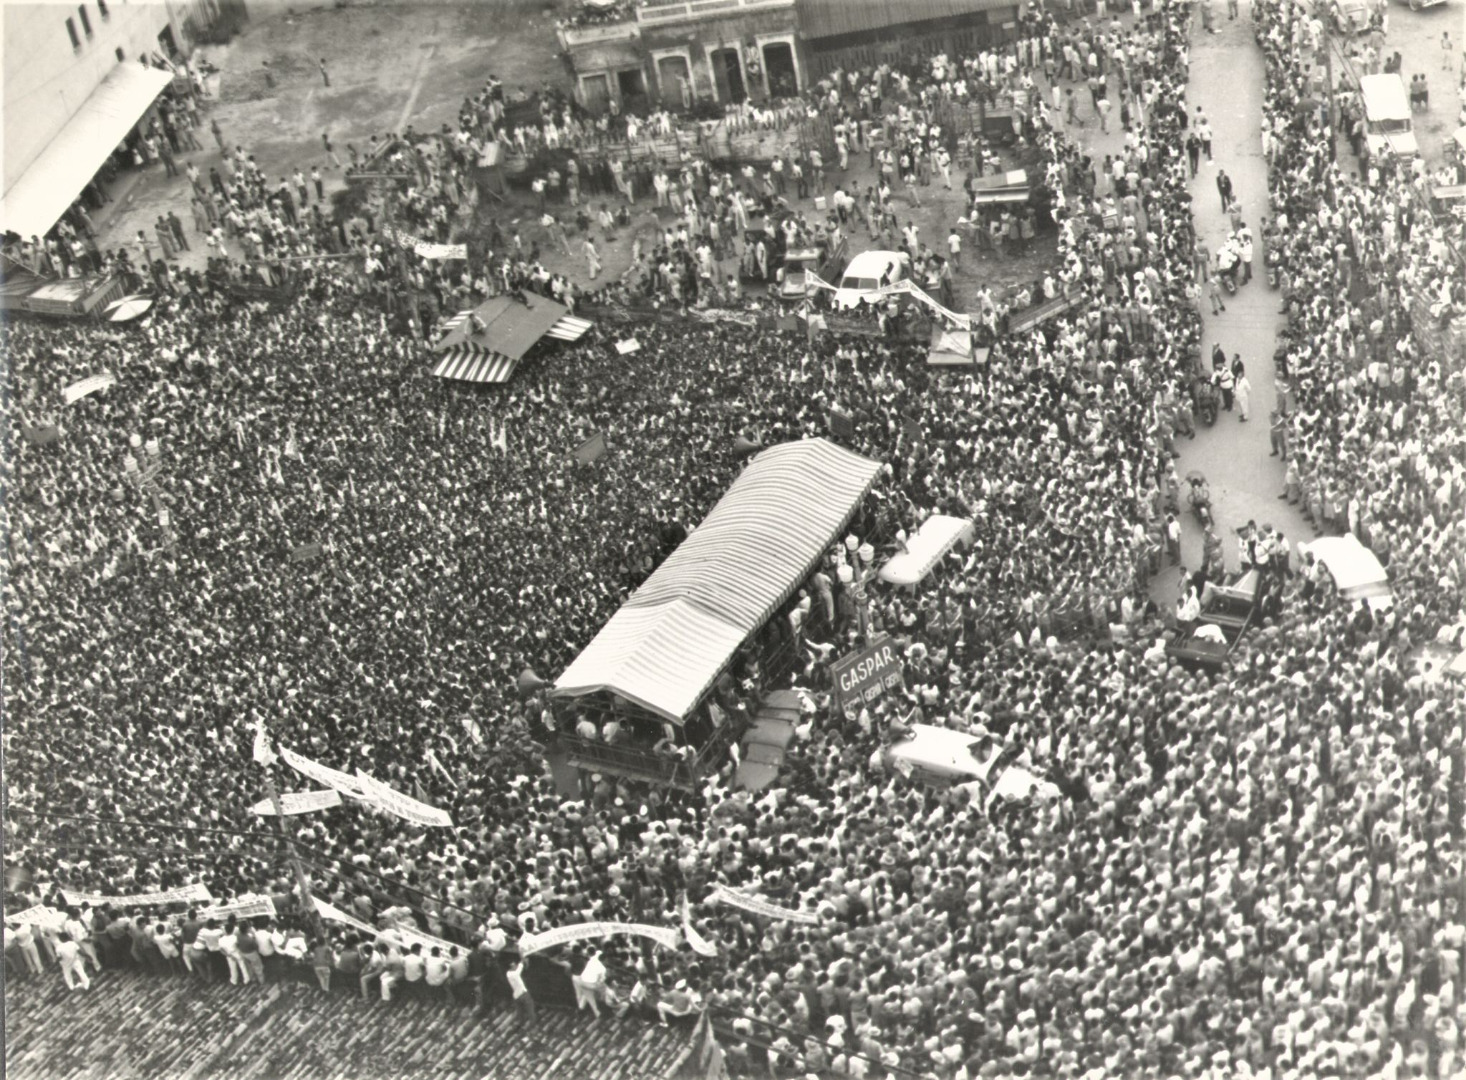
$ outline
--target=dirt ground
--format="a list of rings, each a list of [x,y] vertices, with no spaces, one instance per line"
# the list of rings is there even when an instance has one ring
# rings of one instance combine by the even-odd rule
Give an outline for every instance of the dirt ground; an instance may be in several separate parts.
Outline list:
[[[199,50],[220,72],[211,79],[207,115],[218,120],[227,144],[252,152],[271,181],[320,165],[328,199],[345,185],[341,173],[325,156],[320,136],[328,131],[340,160],[348,161],[347,144],[363,145],[372,135],[411,128],[424,131],[455,124],[460,104],[492,75],[511,89],[570,88],[554,34],[556,3],[495,0],[475,4],[354,0],[349,3],[252,5],[249,26],[229,44]],[[185,177],[165,178],[161,165],[127,173],[113,188],[114,203],[98,218],[104,248],[133,244],[140,228],[152,242],[154,219],[172,209],[189,230],[191,248],[174,262],[200,268],[207,259],[202,240],[192,232]],[[1036,276],[1053,256],[1053,239],[1048,236],[1022,257],[981,256],[969,239],[954,287],[960,306],[966,306],[984,283],[996,289]],[[938,183],[920,190],[920,208],[898,197],[900,220],[915,219],[924,242],[943,251],[948,230],[962,209],[959,174],[954,174],[955,193],[945,192]],[[573,258],[549,249],[527,197],[511,194],[508,204],[496,209],[500,225],[520,230],[527,245],[540,241],[546,267],[588,285],[587,268],[572,237]],[[634,208],[633,226],[602,252],[603,280],[628,268],[633,237],[648,239],[662,228],[648,196]],[[200,134],[205,150],[181,155],[180,169],[195,161],[204,175],[221,157],[208,130]],[[850,175],[864,187],[874,176],[865,155],[855,154]],[[851,255],[874,246],[860,229],[850,242]],[[814,216],[813,198],[795,201],[795,208]],[[326,85],[318,65],[324,60],[330,84]]]

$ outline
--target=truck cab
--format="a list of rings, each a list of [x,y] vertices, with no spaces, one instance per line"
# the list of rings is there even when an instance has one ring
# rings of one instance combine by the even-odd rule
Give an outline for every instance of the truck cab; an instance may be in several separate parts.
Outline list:
[[[844,236],[838,234],[833,242],[822,238],[813,244],[791,248],[785,253],[778,293],[780,299],[788,301],[802,300],[809,295],[811,287],[806,274],[812,272],[825,282],[837,282],[845,264],[848,246]]]

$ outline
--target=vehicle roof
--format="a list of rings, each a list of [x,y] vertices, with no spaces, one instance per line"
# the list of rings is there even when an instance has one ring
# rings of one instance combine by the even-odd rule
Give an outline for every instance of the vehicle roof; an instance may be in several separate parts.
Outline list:
[[[1378,120],[1412,119],[1412,114],[1404,82],[1397,74],[1366,75],[1360,79],[1360,89],[1368,119]]]
[[[885,270],[888,264],[894,263],[899,266],[909,265],[909,258],[903,252],[893,251],[872,250],[863,252],[854,257],[845,270],[846,276],[877,276]]]

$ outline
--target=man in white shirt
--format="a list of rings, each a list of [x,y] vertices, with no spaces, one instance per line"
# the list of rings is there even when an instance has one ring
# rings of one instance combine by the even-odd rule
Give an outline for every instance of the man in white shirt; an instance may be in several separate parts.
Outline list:
[[[79,987],[85,990],[90,988],[90,980],[86,972],[78,942],[68,936],[63,936],[58,942],[57,953],[65,983],[70,991]]]
[[[606,969],[599,957],[599,949],[591,949],[587,961],[580,975],[572,977],[577,999],[577,1009],[589,1008],[598,1019],[600,1015],[600,996],[606,982]]]

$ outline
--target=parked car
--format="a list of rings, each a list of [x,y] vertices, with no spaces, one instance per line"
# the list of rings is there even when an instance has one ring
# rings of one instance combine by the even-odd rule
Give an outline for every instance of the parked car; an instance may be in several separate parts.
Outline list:
[[[1331,0],[1330,15],[1335,31],[1340,34],[1349,35],[1365,32],[1370,28],[1372,21],[1369,0]]]
[[[903,252],[874,250],[864,252],[856,256],[845,270],[835,294],[834,305],[841,310],[852,310],[868,295],[886,286],[910,277],[910,257]]]

